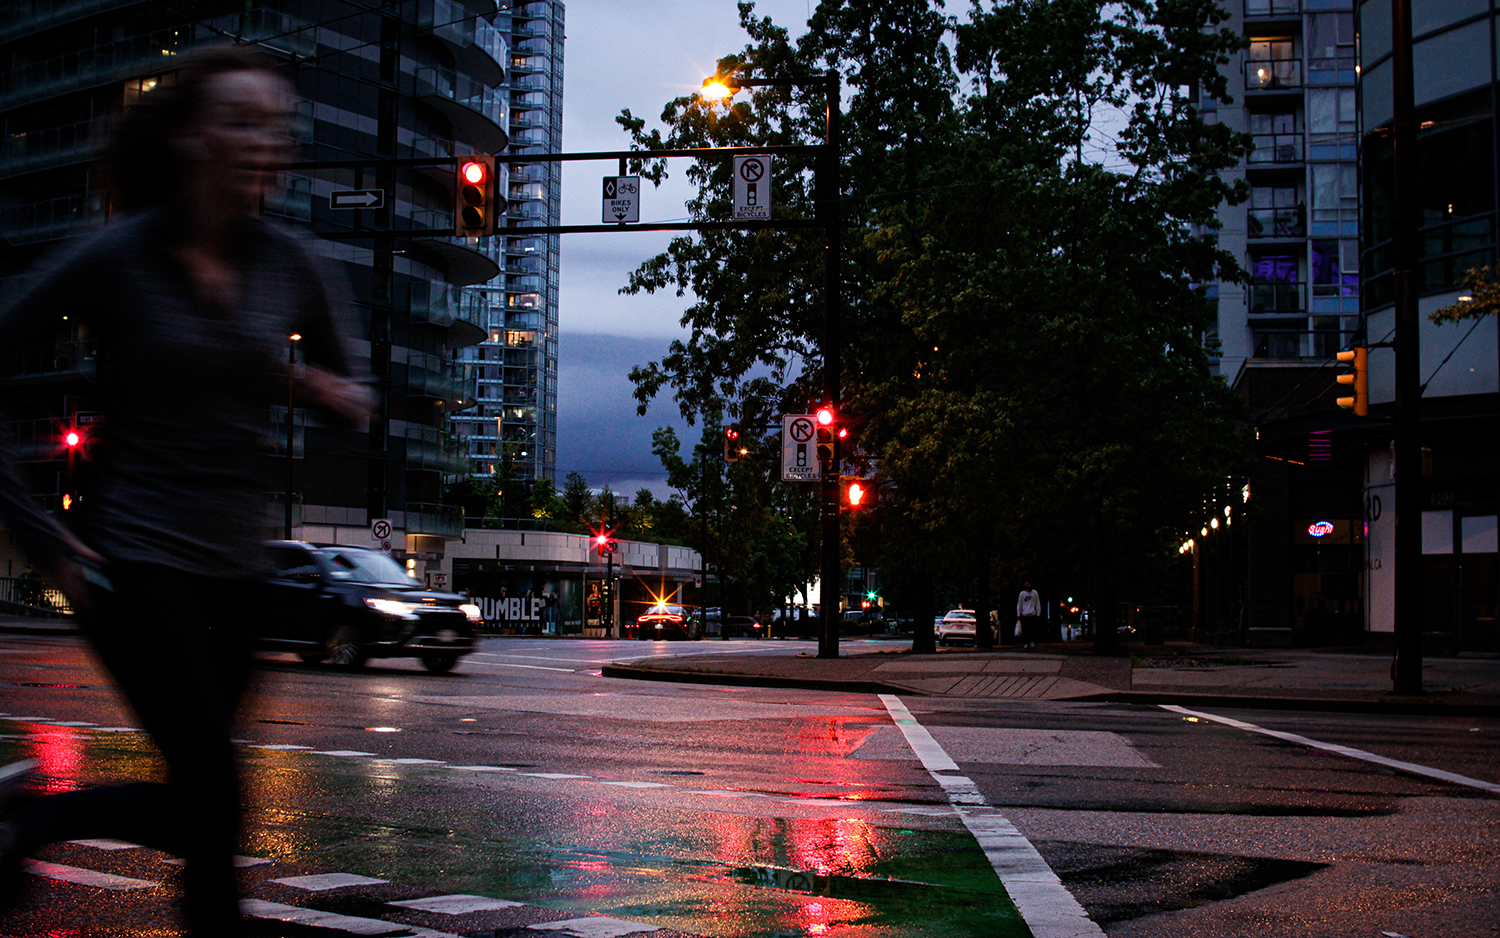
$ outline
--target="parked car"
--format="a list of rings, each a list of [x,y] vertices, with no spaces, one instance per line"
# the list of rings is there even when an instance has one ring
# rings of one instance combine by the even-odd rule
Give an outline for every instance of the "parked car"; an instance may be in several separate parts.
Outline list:
[[[721,637],[725,639],[736,637],[763,638],[765,631],[761,622],[750,616],[728,616],[723,621],[721,628]]]
[[[701,637],[701,625],[684,606],[658,603],[652,606],[632,624],[626,623],[626,637],[644,640],[696,639]]]
[[[957,609],[947,612],[936,624],[938,643],[944,645],[960,641],[976,642],[977,619],[974,610]]]
[[[430,672],[445,673],[474,648],[475,627],[483,623],[480,610],[462,595],[428,589],[387,553],[368,548],[277,540],[266,544],[276,570],[268,580],[268,614],[261,619],[260,641],[265,647],[295,651],[306,662],[326,661],[337,666],[357,667],[370,658],[417,657]]]

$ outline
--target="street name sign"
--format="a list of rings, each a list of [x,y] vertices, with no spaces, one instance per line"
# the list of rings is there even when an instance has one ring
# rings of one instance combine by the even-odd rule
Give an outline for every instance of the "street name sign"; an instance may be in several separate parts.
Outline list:
[[[384,203],[385,193],[384,189],[368,189],[364,190],[337,190],[330,193],[329,197],[331,209],[375,209],[383,207]]]
[[[607,176],[603,178],[602,205],[602,222],[639,223],[640,176]]]
[[[815,419],[812,414],[783,415],[782,438],[782,481],[817,481],[821,478],[820,463],[817,458],[815,437],[816,429]]]
[[[771,216],[771,155],[736,155],[733,159],[733,220],[769,220]]]

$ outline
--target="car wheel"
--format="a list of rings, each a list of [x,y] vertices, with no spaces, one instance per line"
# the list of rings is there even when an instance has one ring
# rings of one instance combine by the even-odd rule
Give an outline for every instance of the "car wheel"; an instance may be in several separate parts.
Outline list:
[[[349,624],[336,626],[325,641],[325,658],[328,663],[337,667],[354,669],[362,666],[367,658],[357,628]]]
[[[449,672],[455,665],[459,658],[458,654],[450,652],[424,654],[421,658],[422,663],[427,670],[436,674],[443,674]]]

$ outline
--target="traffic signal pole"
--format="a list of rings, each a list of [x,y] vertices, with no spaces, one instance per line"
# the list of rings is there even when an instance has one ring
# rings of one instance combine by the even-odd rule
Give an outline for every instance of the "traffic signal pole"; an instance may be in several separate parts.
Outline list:
[[[1395,655],[1392,671],[1395,694],[1422,693],[1422,639],[1423,623],[1421,517],[1422,508],[1421,403],[1417,266],[1417,167],[1411,11],[1410,0],[1392,0],[1393,58],[1393,225],[1391,250],[1395,308],[1394,364],[1395,380],[1395,534],[1394,609]]]
[[[840,134],[840,81],[837,71],[830,71],[825,78],[826,111],[825,144],[818,172],[818,210],[825,224],[825,301],[822,343],[823,369],[823,396],[828,406],[839,408],[841,388],[840,325],[841,297],[841,194],[839,158]],[[832,471],[823,471],[821,481],[821,578],[820,598],[823,627],[819,645],[818,658],[838,658],[841,620],[838,597],[842,591],[840,563],[841,534],[839,520],[839,470],[841,459],[839,434],[834,434]]]

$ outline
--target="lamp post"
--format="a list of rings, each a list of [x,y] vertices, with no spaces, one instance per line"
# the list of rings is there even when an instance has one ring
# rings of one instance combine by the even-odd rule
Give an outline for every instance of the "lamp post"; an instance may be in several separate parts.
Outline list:
[[[293,410],[294,400],[294,369],[297,344],[301,338],[300,334],[294,333],[289,336],[288,358],[287,406],[286,427],[286,480],[284,526],[284,539],[288,540],[292,539],[293,513],[292,507],[294,472],[293,448],[294,440]]]
[[[799,78],[746,78],[735,76],[716,76],[704,81],[701,95],[707,99],[726,99],[742,88],[822,86],[825,94],[825,138],[815,176],[816,187],[815,206],[825,232],[825,304],[820,350],[823,361],[823,404],[837,409],[840,397],[841,224],[840,145],[840,76],[835,70],[822,75]],[[833,472],[824,473],[820,481],[821,575],[821,633],[818,658],[838,658],[839,650],[840,549],[838,467],[840,459],[839,442],[835,434]]]

